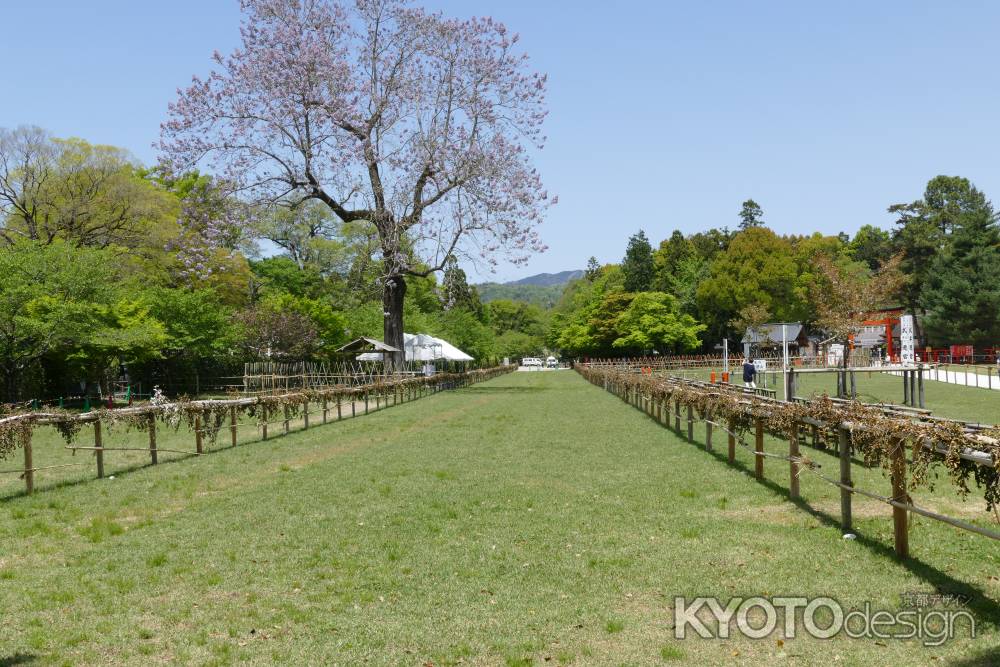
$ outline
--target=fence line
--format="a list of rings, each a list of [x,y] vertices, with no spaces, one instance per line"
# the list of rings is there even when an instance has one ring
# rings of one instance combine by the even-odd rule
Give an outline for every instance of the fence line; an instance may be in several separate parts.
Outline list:
[[[0,461],[20,448],[23,454],[23,467],[11,470],[0,470],[0,474],[16,474],[24,480],[26,494],[34,493],[36,472],[54,468],[87,465],[74,463],[49,466],[35,466],[31,432],[39,426],[52,425],[61,431],[68,441],[64,449],[94,451],[98,478],[104,477],[104,451],[148,451],[152,464],[157,464],[160,451],[201,456],[204,451],[205,436],[214,442],[221,431],[228,428],[232,447],[237,445],[239,428],[253,425],[259,429],[263,440],[269,439],[269,425],[281,424],[283,434],[289,433],[291,419],[301,413],[305,429],[310,428],[310,414],[319,414],[323,424],[328,423],[335,408],[337,422],[345,418],[344,405],[350,404],[350,418],[359,415],[358,405],[363,405],[363,415],[371,411],[373,397],[375,411],[408,402],[446,390],[462,387],[494,378],[514,370],[512,365],[457,373],[441,373],[427,377],[391,377],[363,385],[309,388],[286,394],[148,404],[116,409],[103,409],[81,414],[57,412],[28,412],[0,418]],[[159,448],[157,442],[157,420],[175,427],[185,420],[194,439],[195,451]],[[148,433],[148,447],[108,447],[103,444],[103,426],[122,424]],[[75,445],[72,441],[83,424],[93,425],[93,446]],[[258,419],[255,424],[238,424],[237,417],[242,412]],[[310,405],[320,404],[321,410],[310,412]]]
[[[841,492],[841,527],[846,534],[852,530],[852,495],[859,494],[890,505],[893,513],[895,551],[900,558],[909,557],[908,513],[913,513],[1000,541],[1000,533],[913,505],[908,493],[907,463],[904,428],[888,450],[891,496],[885,496],[854,487],[851,476],[852,453],[856,447],[855,440],[874,426],[854,421],[848,407],[856,402],[826,400],[815,412],[825,414],[825,419],[813,418],[794,411],[805,403],[786,403],[762,397],[742,388],[725,384],[714,384],[672,377],[655,377],[621,372],[605,365],[577,364],[576,369],[592,384],[600,386],[669,428],[671,419],[669,402],[674,401],[674,431],[681,434],[682,406],[687,408],[687,440],[694,442],[693,424],[698,421],[706,423],[705,450],[713,450],[713,426],[728,435],[728,462],[735,463],[736,441],[749,448],[739,431],[735,412],[721,422],[713,413],[713,407],[723,413],[725,404],[712,402],[722,397],[740,408],[753,430],[754,477],[760,481],[765,477],[764,460],[772,457],[789,462],[790,477],[789,497],[799,499],[799,475],[808,472],[839,488]],[[958,434],[966,446],[948,446],[922,434],[914,437],[914,456],[925,453],[940,460],[957,459],[986,472],[1000,473],[1000,447],[997,440],[983,434],[980,425],[970,425]],[[819,431],[835,432],[837,443],[835,454],[840,460],[840,480],[834,480],[818,472],[819,465],[798,453],[801,444],[809,445],[801,427],[812,430],[813,446],[818,448]],[[894,406],[866,405],[865,409],[879,412],[898,425],[913,425],[915,420],[954,430],[961,428],[956,422],[922,413],[900,413]],[[764,451],[765,423],[773,419],[781,428],[767,427],[768,433],[788,440],[789,455]],[[996,508],[995,490],[987,488],[987,504]],[[790,413],[794,416],[782,422],[781,411]],[[701,414],[696,420],[694,413],[696,406]]]

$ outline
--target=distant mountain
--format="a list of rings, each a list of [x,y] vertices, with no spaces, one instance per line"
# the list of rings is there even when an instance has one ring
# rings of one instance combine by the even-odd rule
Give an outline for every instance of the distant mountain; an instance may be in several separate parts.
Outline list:
[[[529,285],[546,286],[563,285],[571,281],[579,278],[583,276],[584,271],[580,270],[571,270],[557,273],[541,273],[514,281],[502,283],[508,285]]]
[[[517,280],[503,283],[489,282],[475,285],[483,302],[506,299],[534,304],[544,308],[550,308],[558,301],[566,284],[572,280],[582,277],[584,272],[579,270],[554,273],[542,273]]]

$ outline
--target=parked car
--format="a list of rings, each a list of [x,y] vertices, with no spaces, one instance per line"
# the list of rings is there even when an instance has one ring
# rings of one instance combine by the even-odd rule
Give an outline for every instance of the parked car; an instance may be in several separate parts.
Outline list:
[[[524,357],[521,362],[521,366],[528,367],[542,367],[543,363],[540,358],[530,357]]]
[[[546,360],[546,366],[549,368],[556,368],[560,365],[558,359],[553,356],[549,356]]]

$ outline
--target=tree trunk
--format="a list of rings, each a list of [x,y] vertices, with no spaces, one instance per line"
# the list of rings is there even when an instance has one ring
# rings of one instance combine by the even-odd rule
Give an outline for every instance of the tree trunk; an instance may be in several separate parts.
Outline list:
[[[404,277],[400,275],[389,276],[385,281],[383,291],[384,327],[384,342],[402,351],[386,355],[386,368],[396,372],[401,372],[405,368],[403,331],[404,333],[403,313],[404,299],[407,287]]]

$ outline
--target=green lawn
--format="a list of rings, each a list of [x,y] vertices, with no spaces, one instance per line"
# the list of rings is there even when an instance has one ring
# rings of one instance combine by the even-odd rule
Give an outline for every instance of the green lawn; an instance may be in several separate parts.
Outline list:
[[[86,480],[0,500],[0,664],[184,664],[615,665],[684,664],[991,665],[1000,661],[1000,550],[995,542],[919,518],[911,529],[912,560],[902,564],[892,559],[890,508],[858,498],[855,504],[857,541],[842,540],[836,524],[838,491],[811,476],[802,476],[803,506],[787,501],[788,464],[768,459],[766,484],[751,479],[752,458],[740,447],[737,467],[726,464],[723,437],[715,454],[687,441],[569,371],[553,373],[518,373],[359,418],[152,467],[117,472],[115,480]],[[852,605],[897,608],[903,592],[935,590],[968,596],[981,636],[930,649],[913,642],[837,638],[830,640],[674,640],[671,624],[674,595],[827,595]],[[916,493],[915,502],[990,525],[981,501],[960,502],[943,479],[934,493]],[[885,493],[889,484],[878,471],[856,471],[857,486]],[[837,469],[835,459],[811,452],[827,473]]]
[[[935,415],[980,423],[1000,424],[1000,391],[952,384],[925,379],[925,407],[932,410]],[[903,378],[877,372],[860,371],[855,374],[858,399],[869,402],[903,403]],[[801,397],[825,394],[836,395],[836,377],[834,373],[800,373],[797,378],[797,396]],[[777,390],[777,398],[784,399],[784,390],[780,373],[768,373],[766,387]],[[680,376],[709,381],[711,369],[695,369],[675,373]],[[735,375],[739,369],[734,366],[732,382],[742,384],[741,379]],[[717,377],[721,378],[721,371],[716,371]],[[759,387],[764,384],[758,381]]]

